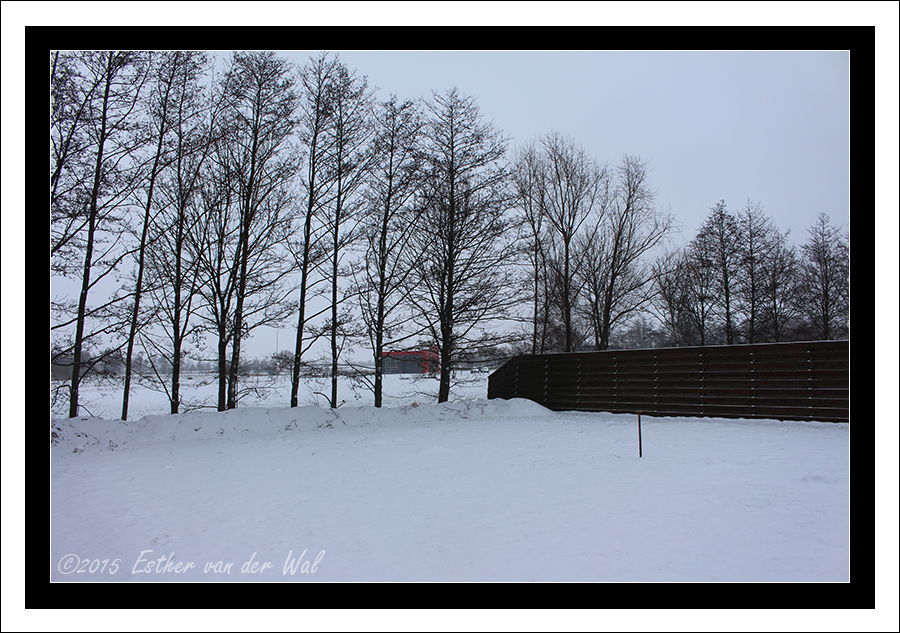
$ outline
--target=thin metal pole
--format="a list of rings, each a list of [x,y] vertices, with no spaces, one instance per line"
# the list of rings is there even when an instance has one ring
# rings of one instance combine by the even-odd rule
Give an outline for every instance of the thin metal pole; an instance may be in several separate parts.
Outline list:
[[[642,449],[641,426],[641,414],[642,413],[638,412],[638,425],[639,447],[639,458],[642,457]]]

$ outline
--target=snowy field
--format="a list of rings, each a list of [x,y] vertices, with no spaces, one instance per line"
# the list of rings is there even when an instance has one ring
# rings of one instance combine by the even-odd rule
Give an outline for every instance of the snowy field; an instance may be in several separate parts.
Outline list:
[[[334,411],[311,404],[324,385],[308,386],[298,409],[285,408],[285,385],[249,406],[222,413],[206,410],[168,416],[164,398],[141,389],[134,394],[129,422],[116,421],[121,393],[86,390],[85,399],[96,418],[54,419],[51,449],[51,581],[80,582],[267,581],[600,581],[847,582],[849,578],[849,424],[642,417],[643,458],[638,457],[637,416],[550,411],[527,400],[485,400],[487,374],[476,374],[456,394],[466,398],[439,405],[422,393],[422,384],[396,376],[387,377],[385,409],[374,409],[369,393],[356,398],[347,384],[340,389],[347,403]]]
[[[384,375],[383,406],[390,407],[432,403],[437,401],[438,385],[436,377],[428,375],[394,375]],[[242,378],[240,384],[243,394],[238,407],[288,407],[290,402],[290,377],[261,375]],[[79,401],[83,413],[92,417],[107,419],[121,418],[122,400],[122,382],[90,379],[82,385]],[[217,395],[217,384],[210,374],[187,373],[182,376],[181,389],[182,412],[199,408],[216,411]],[[133,386],[129,402],[129,419],[138,419],[143,416],[169,413],[170,405],[165,394],[158,386],[154,389]],[[477,399],[486,397],[489,370],[478,372],[461,371],[454,375],[450,399]],[[298,401],[300,405],[318,405],[326,408],[331,391],[330,378],[303,378],[300,383]],[[372,390],[359,381],[340,378],[338,399],[342,406],[372,405],[374,401]],[[61,398],[54,400],[53,396],[60,383],[51,383],[52,416],[64,417],[68,416],[68,404]]]

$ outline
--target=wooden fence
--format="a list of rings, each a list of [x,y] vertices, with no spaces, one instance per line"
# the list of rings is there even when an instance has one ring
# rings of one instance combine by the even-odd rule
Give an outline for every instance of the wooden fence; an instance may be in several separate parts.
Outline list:
[[[602,351],[518,356],[511,359],[489,377],[488,398],[527,398],[554,410],[601,411],[666,416],[752,418],[849,422],[849,341],[816,341],[766,344]]]

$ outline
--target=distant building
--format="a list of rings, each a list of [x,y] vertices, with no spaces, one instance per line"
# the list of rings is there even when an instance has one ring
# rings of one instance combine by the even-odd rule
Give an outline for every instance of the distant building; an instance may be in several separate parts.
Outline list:
[[[414,374],[433,373],[440,371],[440,359],[437,345],[428,350],[412,351],[399,351],[383,352],[383,374]]]

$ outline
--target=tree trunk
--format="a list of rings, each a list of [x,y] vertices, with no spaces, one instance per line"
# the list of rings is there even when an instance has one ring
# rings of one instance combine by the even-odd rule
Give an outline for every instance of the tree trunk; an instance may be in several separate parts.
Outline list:
[[[331,372],[331,408],[337,408],[338,388],[338,346],[337,342],[338,334],[338,288],[339,248],[338,244],[340,220],[340,209],[341,201],[339,192],[337,211],[334,218],[335,224],[333,237],[334,241],[334,250],[332,264],[332,303],[331,342],[332,361]]]
[[[170,414],[176,414],[179,412],[180,394],[180,373],[181,353],[180,349],[177,345],[174,350],[172,372],[172,384],[170,402]]]
[[[137,277],[135,285],[134,302],[127,345],[125,365],[125,377],[121,420],[127,420],[132,369],[132,356],[137,327],[142,291],[142,283],[145,264],[145,253],[155,181],[157,176],[160,157],[162,153],[164,130],[164,121],[161,127],[156,153],[149,182],[141,235],[139,250]],[[164,99],[168,100],[168,87]]]
[[[379,409],[382,405],[383,377],[383,359],[384,337],[384,303],[383,280],[384,276],[382,274],[381,285],[382,292],[379,294],[378,301],[375,338],[375,352],[374,357],[375,365],[374,388],[374,406]]]
[[[376,353],[375,359],[374,390],[374,406],[378,408],[382,407],[383,377],[383,359],[380,355],[380,353]]]
[[[225,411],[227,408],[227,378],[228,374],[227,367],[227,346],[228,342],[224,331],[225,325],[223,322],[219,327],[218,356],[218,400],[217,411]]]
[[[438,403],[446,402],[449,398],[451,379],[451,370],[450,363],[446,362],[446,359],[451,357],[452,351],[449,336],[443,336],[442,345],[440,351],[440,369],[441,367],[438,399]]]
[[[241,254],[241,273],[235,307],[234,326],[232,337],[232,351],[231,364],[229,368],[228,393],[227,409],[236,409],[238,394],[238,372],[240,363],[243,322],[243,300],[246,289],[246,278],[247,270],[246,255]],[[245,238],[242,238],[241,252],[243,253],[246,246]]]

